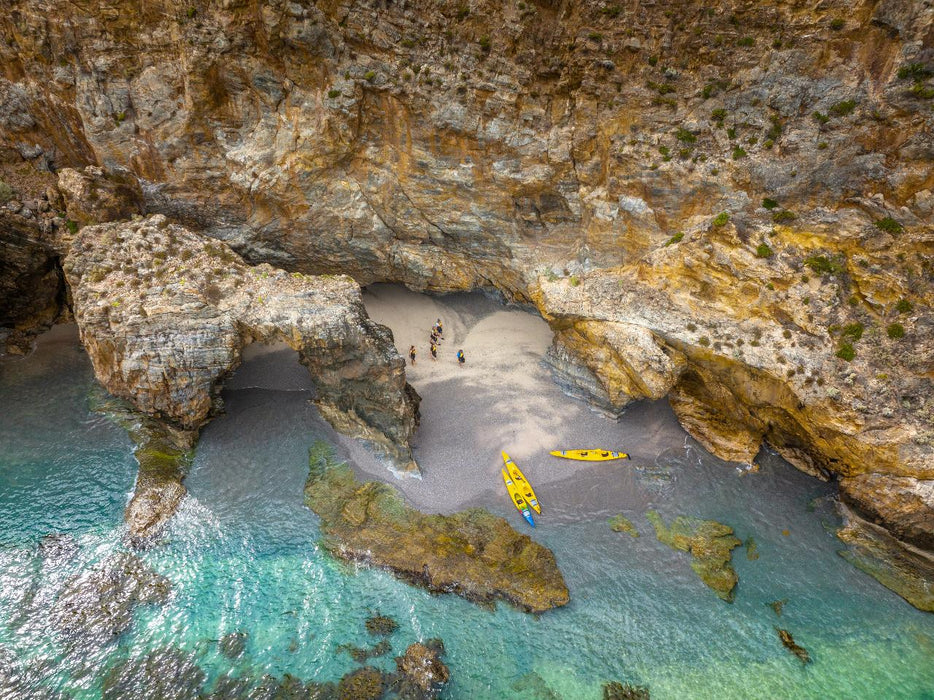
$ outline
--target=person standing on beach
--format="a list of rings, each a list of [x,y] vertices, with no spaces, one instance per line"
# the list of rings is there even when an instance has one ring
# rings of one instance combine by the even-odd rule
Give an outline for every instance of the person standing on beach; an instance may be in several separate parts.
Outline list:
[[[462,349],[459,349],[457,353],[457,358],[460,365],[464,365],[465,363],[465,357]]]
[[[414,367],[415,364],[416,356],[416,349],[414,345],[411,345],[409,351],[409,355],[411,362],[411,363]]]
[[[437,360],[437,346],[433,341],[430,346],[430,350],[433,360]]]
[[[443,336],[443,328],[442,323],[440,318],[436,320],[436,323],[433,329],[436,334],[440,337]]]

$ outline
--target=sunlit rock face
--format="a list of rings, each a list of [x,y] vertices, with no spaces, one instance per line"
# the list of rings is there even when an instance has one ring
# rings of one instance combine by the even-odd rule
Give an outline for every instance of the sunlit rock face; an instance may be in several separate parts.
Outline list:
[[[298,273],[290,274],[267,265],[249,267],[225,245],[196,235],[158,215],[141,221],[100,225],[82,229],[72,242],[64,264],[82,341],[91,358],[98,379],[108,391],[131,402],[139,410],[185,430],[199,429],[210,417],[222,383],[239,366],[242,347],[253,341],[284,341],[298,351],[315,384],[320,411],[339,430],[374,443],[397,470],[416,471],[408,442],[416,423],[417,396],[405,382],[404,363],[393,346],[390,331],[367,318],[356,282],[344,276],[309,277]]]
[[[40,169],[95,165],[138,178],[146,209],[225,242],[246,260],[300,273],[346,273],[362,283],[386,279],[435,292],[486,287],[535,305],[556,329],[555,359],[567,383],[611,413],[635,399],[668,395],[685,428],[719,457],[749,462],[765,440],[799,468],[822,477],[879,474],[934,481],[934,282],[934,182],[932,8],[922,3],[758,2],[736,5],[587,2],[518,4],[406,2],[322,3],[228,0],[185,5],[157,0],[131,10],[103,0],[68,3],[16,0],[0,22],[0,163],[27,161]],[[224,328],[222,346],[207,350],[190,327],[177,337],[201,351],[205,367],[224,368],[242,344],[242,328]],[[899,505],[881,497],[877,521],[899,537]],[[176,396],[197,415],[208,414],[210,392],[202,388]],[[324,404],[333,423],[357,418]],[[213,324],[218,309],[209,305],[194,312]]]

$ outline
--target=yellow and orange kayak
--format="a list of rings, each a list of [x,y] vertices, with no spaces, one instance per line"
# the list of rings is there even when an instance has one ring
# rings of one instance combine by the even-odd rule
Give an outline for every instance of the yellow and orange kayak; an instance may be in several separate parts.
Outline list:
[[[537,513],[541,513],[540,505],[531,486],[526,479],[523,474],[512,460],[506,452],[501,452],[509,474],[526,501]]]
[[[603,449],[577,449],[572,450],[551,451],[550,454],[557,457],[581,461],[604,461],[620,459],[631,459],[627,453],[610,451]]]

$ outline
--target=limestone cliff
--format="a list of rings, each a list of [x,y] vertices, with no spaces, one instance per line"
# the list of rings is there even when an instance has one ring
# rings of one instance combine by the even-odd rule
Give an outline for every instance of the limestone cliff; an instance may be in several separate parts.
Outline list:
[[[495,2],[247,0],[148,0],[144,2],[15,0],[0,19],[0,163],[32,163],[38,171],[93,164],[138,177],[145,207],[227,243],[243,257],[301,273],[347,273],[362,283],[387,279],[434,291],[494,287],[514,299],[535,302],[556,331],[555,359],[566,379],[612,412],[635,398],[668,396],[686,428],[719,456],[748,462],[765,439],[800,468],[823,477],[881,474],[920,480],[924,513],[931,513],[934,302],[934,136],[934,8],[911,0],[677,2],[590,0]],[[881,498],[872,518],[901,537],[898,499]],[[919,527],[934,532],[930,516]]]

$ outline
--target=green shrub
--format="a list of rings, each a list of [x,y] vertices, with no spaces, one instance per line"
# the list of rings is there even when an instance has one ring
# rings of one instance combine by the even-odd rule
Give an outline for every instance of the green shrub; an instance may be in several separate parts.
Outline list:
[[[750,36],[740,38],[736,43],[738,47],[750,47],[754,46],[755,42],[755,38]]]
[[[720,212],[712,221],[712,225],[716,227],[721,227],[727,224],[729,220],[729,214],[726,212]]]
[[[669,83],[656,83],[652,81],[648,81],[647,86],[651,89],[657,92],[662,95],[670,94],[676,92],[675,86]]]
[[[670,150],[667,146],[661,145],[658,148],[659,153],[663,156],[669,156],[670,154]]]
[[[491,40],[489,35],[483,35],[478,41],[480,48],[485,52],[489,52],[491,49]]]
[[[332,89],[328,91],[327,95],[329,99],[334,99],[340,96],[341,93],[340,90],[334,89]]]
[[[591,41],[600,42],[603,40],[603,35],[597,32],[592,32],[588,34],[588,37]]]
[[[860,340],[864,331],[864,325],[860,322],[857,322],[845,325],[841,332],[841,338],[847,338],[853,342],[856,342]]]
[[[904,337],[905,333],[905,329],[901,324],[897,323],[892,323],[887,326],[887,334],[889,338],[894,339],[899,339]]]
[[[711,116],[713,120],[722,122],[727,115],[727,110],[723,108],[718,108],[711,111]]]
[[[925,67],[925,65],[921,63],[911,63],[900,67],[897,74],[899,79],[908,79],[917,81],[921,81],[932,75],[932,71]]]
[[[698,343],[703,346],[706,347],[710,345],[709,337],[703,336],[698,339]]]
[[[778,224],[790,222],[796,218],[796,215],[792,212],[788,210],[783,210],[774,212],[772,218],[774,223]]]
[[[666,247],[679,242],[684,238],[684,232],[678,232],[669,239],[665,244]]]
[[[846,100],[837,103],[830,107],[829,112],[835,116],[840,117],[848,115],[854,111],[856,104],[856,100]]]
[[[376,72],[372,70],[368,70],[364,75],[363,78],[369,82],[373,82],[376,76]]]
[[[902,298],[897,303],[894,308],[900,313],[909,313],[913,310],[913,306],[911,302],[906,299]]]
[[[575,287],[580,285],[580,279],[576,275],[572,275],[569,279],[570,284]]]
[[[676,132],[676,138],[680,141],[686,143],[693,144],[696,142],[697,138],[692,132],[686,129],[682,128],[678,128]]]
[[[845,266],[839,259],[832,259],[822,255],[813,255],[804,260],[804,264],[818,274],[839,274],[845,271]]]
[[[773,256],[773,251],[766,243],[762,243],[757,246],[756,252],[756,258],[767,258]]]
[[[843,18],[834,18],[830,23],[830,28],[835,31],[839,31],[839,30],[843,29],[846,23]]]
[[[80,227],[78,223],[70,219],[66,221],[66,226],[71,234],[76,234]]]
[[[779,205],[777,201],[769,198],[764,198],[762,201],[762,205],[766,210],[772,210],[778,207]]]
[[[648,64],[653,67],[657,65],[659,59],[657,55],[652,55],[654,56],[650,56],[647,60]]]
[[[814,111],[812,117],[820,124],[825,124],[829,121],[829,117],[819,111]]]
[[[729,127],[727,131],[728,138],[732,139],[731,140],[736,138],[736,132],[737,134],[735,127]]]
[[[853,345],[847,342],[840,343],[840,345],[836,353],[836,357],[843,359],[849,362],[855,358],[856,353]]]
[[[885,217],[885,218],[875,221],[874,224],[879,229],[888,233],[895,234],[899,233],[903,231],[903,226],[896,220],[890,217]]]
[[[740,146],[736,146],[732,152],[732,156],[733,160],[737,160],[747,156],[747,152]]]
[[[773,142],[781,136],[783,129],[783,125],[779,117],[773,114],[770,118],[771,125],[769,129],[766,133],[766,139]]]
[[[0,205],[7,203],[13,196],[13,190],[11,186],[4,181],[0,180]]]
[[[923,99],[930,99],[934,98],[934,88],[930,88],[923,85],[922,83],[918,82],[913,85],[908,91],[910,95]]]

